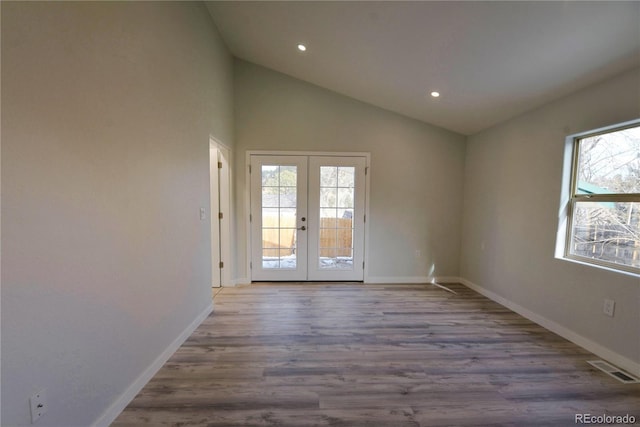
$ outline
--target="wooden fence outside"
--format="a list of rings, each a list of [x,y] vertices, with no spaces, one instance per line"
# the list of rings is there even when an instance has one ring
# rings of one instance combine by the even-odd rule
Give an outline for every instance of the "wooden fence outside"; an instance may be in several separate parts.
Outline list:
[[[329,257],[352,256],[352,219],[348,218],[321,218],[320,247],[320,257]],[[282,218],[280,222],[280,228],[278,228],[278,217],[268,217],[263,217],[262,244],[262,248],[267,250],[262,253],[271,255],[276,252],[272,249],[280,249],[279,254],[282,256],[292,255],[295,251],[296,243],[295,239],[296,225],[295,218]]]

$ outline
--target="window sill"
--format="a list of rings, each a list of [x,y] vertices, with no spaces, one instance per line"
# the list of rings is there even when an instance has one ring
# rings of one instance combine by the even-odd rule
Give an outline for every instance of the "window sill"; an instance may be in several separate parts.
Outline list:
[[[565,256],[556,256],[556,259],[573,263],[594,268],[628,276],[640,279],[640,274],[628,271],[600,265],[580,260],[579,259],[569,258]],[[637,284],[640,285],[640,280]]]

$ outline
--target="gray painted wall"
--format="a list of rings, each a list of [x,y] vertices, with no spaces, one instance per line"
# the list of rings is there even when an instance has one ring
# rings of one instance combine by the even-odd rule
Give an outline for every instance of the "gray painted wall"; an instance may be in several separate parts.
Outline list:
[[[41,386],[47,390],[49,409],[38,426],[90,426],[125,390],[211,303],[210,224],[199,220],[199,207],[209,207],[209,134],[230,146],[233,142],[232,61],[202,3],[99,2],[53,3],[2,2],[2,426],[30,425],[28,398]]]
[[[237,276],[242,282],[250,277],[246,267],[246,215],[245,153],[249,150],[371,152],[370,195],[369,275],[372,280],[401,280],[424,279],[428,276],[431,265],[435,264],[435,276],[458,276],[462,191],[465,145],[465,137],[352,99],[247,62],[235,60],[235,123],[236,145],[235,181],[236,187]],[[420,257],[415,256],[416,249],[422,253]]]
[[[480,133],[469,138],[466,157],[461,275],[472,282],[636,363],[640,363],[640,280],[636,277],[554,258],[559,216],[565,136],[622,122],[640,117],[640,70],[635,70],[581,91]],[[616,303],[615,317],[611,318],[601,314],[604,298],[614,299]]]
[[[6,3],[2,7],[2,342],[2,425],[29,425],[28,397],[40,387],[47,388],[50,410],[38,425],[81,426],[91,425],[199,314],[210,301],[210,266],[209,221],[198,220],[198,208],[209,206],[208,171],[209,134],[235,150],[236,278],[246,281],[245,156],[246,150],[353,151],[371,152],[369,276],[377,280],[425,279],[435,265],[434,275],[463,277],[636,362],[640,362],[640,293],[638,278],[554,259],[565,135],[639,117],[640,72],[636,70],[570,96],[469,138],[392,113],[246,62],[233,62],[201,3]],[[616,299],[616,318],[603,317],[601,310],[603,297]]]

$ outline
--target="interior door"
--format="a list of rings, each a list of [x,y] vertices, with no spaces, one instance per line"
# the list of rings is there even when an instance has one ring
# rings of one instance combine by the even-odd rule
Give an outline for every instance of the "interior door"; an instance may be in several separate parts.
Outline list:
[[[307,156],[263,156],[251,155],[251,162],[251,260],[251,280],[284,281],[307,281]]]
[[[220,229],[218,221],[218,212],[220,212],[220,177],[218,165],[219,161],[219,150],[214,144],[210,143],[210,194],[211,238],[212,280],[212,287],[221,287],[221,272],[220,268],[221,258],[221,242]]]
[[[250,160],[251,222],[251,280],[282,281],[328,280],[338,281],[360,281],[364,280],[365,180],[366,157],[252,155]]]

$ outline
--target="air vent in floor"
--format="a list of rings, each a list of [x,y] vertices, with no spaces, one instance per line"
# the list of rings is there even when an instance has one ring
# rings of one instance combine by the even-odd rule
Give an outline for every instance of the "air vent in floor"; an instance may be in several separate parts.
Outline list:
[[[610,364],[604,361],[600,360],[596,360],[594,361],[588,361],[588,363],[612,377],[615,378],[621,382],[627,384],[636,383],[640,383],[640,380]]]

